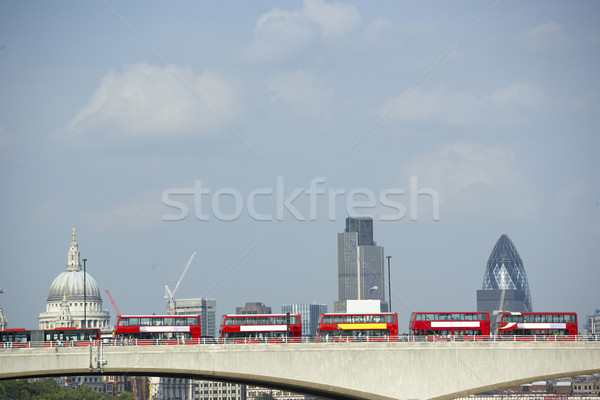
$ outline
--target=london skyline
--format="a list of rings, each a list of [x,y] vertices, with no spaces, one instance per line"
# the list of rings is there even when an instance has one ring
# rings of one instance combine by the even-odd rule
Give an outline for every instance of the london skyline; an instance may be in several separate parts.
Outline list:
[[[592,1],[427,3],[393,2],[364,3],[309,0],[286,3],[263,1],[231,5],[206,3],[176,4],[7,1],[0,3],[0,154],[1,210],[0,301],[10,327],[35,327],[53,279],[64,270],[72,227],[77,227],[81,254],[102,291],[104,306],[114,315],[103,289],[109,289],[123,313],[164,312],[164,285],[174,279],[195,250],[198,254],[178,292],[179,298],[217,298],[219,315],[250,301],[260,301],[276,309],[282,304],[316,302],[332,306],[337,294],[336,234],[342,232],[350,194],[376,207],[356,208],[359,215],[373,214],[378,244],[391,256],[393,309],[406,324],[411,311],[440,309],[473,310],[491,248],[502,233],[508,234],[519,251],[526,269],[535,311],[573,311],[585,316],[599,306],[597,248],[600,241],[599,110],[600,5]],[[211,210],[209,222],[196,218],[192,201],[172,196],[190,209],[188,218],[166,221],[163,216],[179,212],[164,202],[164,194],[178,188],[193,189],[196,182],[212,190],[201,210]],[[434,218],[432,196],[420,196],[416,218],[411,218],[411,179],[439,194],[439,218]],[[278,219],[278,182],[284,201],[302,188],[294,205],[304,221],[284,206]],[[383,198],[404,205],[404,218],[386,221],[381,217],[397,210],[379,201]],[[243,212],[233,220],[219,219],[214,211],[236,216],[236,192],[242,195]],[[316,187],[327,192],[311,203],[311,181],[322,177],[326,181]],[[253,218],[251,210],[272,220]]]

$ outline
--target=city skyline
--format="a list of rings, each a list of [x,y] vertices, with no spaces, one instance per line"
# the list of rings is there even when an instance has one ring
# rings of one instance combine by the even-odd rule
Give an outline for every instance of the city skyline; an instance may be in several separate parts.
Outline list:
[[[599,306],[597,252],[600,235],[599,119],[600,5],[594,1],[520,3],[484,1],[413,3],[310,0],[281,3],[268,0],[240,4],[113,2],[86,3],[5,0],[0,6],[0,166],[2,225],[0,229],[0,304],[10,327],[36,327],[52,282],[63,271],[72,227],[77,226],[81,257],[87,259],[87,271],[98,283],[104,307],[115,317],[104,290],[108,289],[123,313],[164,313],[164,286],[179,274],[194,251],[196,256],[178,290],[177,297],[216,299],[218,316],[254,300],[278,309],[281,304],[314,303],[332,305],[337,295],[337,238],[346,217],[373,216],[377,241],[391,257],[392,305],[404,328],[412,310],[473,310],[490,249],[503,232],[517,244],[527,275],[535,310],[573,311],[586,316]]]

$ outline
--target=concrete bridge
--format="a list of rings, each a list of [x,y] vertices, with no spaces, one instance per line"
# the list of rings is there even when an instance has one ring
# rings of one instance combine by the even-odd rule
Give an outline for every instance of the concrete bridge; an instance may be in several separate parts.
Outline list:
[[[504,386],[515,385],[541,380],[600,372],[600,342],[403,342],[397,343],[326,343],[262,344],[216,344],[161,346],[121,346],[0,349],[0,379],[91,374],[164,376],[226,381],[278,388],[338,399],[450,399]]]

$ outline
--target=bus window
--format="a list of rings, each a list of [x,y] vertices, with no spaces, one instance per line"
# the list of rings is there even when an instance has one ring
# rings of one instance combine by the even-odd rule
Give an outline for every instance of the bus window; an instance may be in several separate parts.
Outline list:
[[[391,315],[385,315],[385,322],[388,323],[394,323],[395,321],[395,315],[393,314]]]
[[[362,315],[359,315],[355,316],[355,322],[357,323],[361,323],[365,322],[365,317]]]
[[[378,323],[383,322],[383,316],[379,315],[375,315],[374,317],[373,315],[373,322]],[[411,320],[412,322],[412,317]]]
[[[247,324],[250,325],[256,325],[257,322],[257,318],[255,317],[247,317]]]
[[[353,323],[354,321],[354,319],[352,315],[345,315],[344,318],[344,322],[347,323]]]
[[[140,325],[143,326],[147,326],[152,325],[152,322],[150,318],[141,318],[140,321]]]
[[[455,321],[459,321],[464,319],[464,315],[460,313],[453,313],[452,316],[452,320]]]
[[[268,323],[268,318],[266,317],[259,317],[258,320],[258,324],[261,325],[267,325]]]
[[[332,322],[335,323],[342,323],[343,321],[343,319],[341,315],[334,315],[333,318]]]
[[[484,313],[480,313],[478,314],[479,318],[480,321],[484,321],[487,320],[487,315]]]
[[[442,321],[447,321],[451,320],[451,318],[450,314],[444,313],[445,314],[440,314],[439,316],[439,320]]]
[[[423,314],[418,313],[417,315],[416,313],[416,321],[424,321],[425,319],[425,315]],[[413,320],[413,318],[410,319]]]
[[[332,322],[332,317],[330,316],[324,316],[322,320],[323,324],[327,324]]]

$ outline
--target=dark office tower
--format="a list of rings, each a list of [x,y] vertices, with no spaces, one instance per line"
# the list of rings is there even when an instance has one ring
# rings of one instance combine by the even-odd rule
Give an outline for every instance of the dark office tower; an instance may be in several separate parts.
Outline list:
[[[334,312],[346,312],[346,300],[380,300],[382,311],[387,311],[387,302],[385,302],[384,261],[384,249],[373,241],[373,219],[368,217],[356,218],[348,217],[346,221],[346,231],[338,234],[338,301],[334,303]]]
[[[373,219],[369,217],[365,217],[355,218],[348,217],[346,220],[346,224],[345,233],[354,232],[358,233],[358,246],[375,246],[376,244],[373,240]]]
[[[501,311],[524,312],[532,312],[532,305],[530,291],[523,263],[516,248],[513,243],[507,235],[503,234],[496,243],[489,258],[485,272],[483,281],[482,290],[477,290],[477,307],[478,311],[487,311],[491,313]]]

